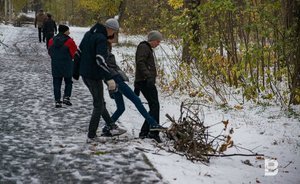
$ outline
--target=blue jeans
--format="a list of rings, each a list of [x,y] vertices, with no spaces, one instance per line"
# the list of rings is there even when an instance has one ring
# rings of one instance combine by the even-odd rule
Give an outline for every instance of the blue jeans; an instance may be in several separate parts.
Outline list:
[[[64,97],[71,97],[72,87],[72,78],[70,77],[71,78],[57,77],[53,77],[54,94],[55,100],[56,101],[60,101],[61,99],[61,92],[62,80],[64,79],[65,82]]]
[[[118,86],[118,91],[113,94],[117,107],[117,109],[111,117],[114,122],[118,120],[118,118],[122,115],[125,110],[123,95],[129,99],[136,107],[137,109],[140,113],[146,120],[149,124],[150,125],[155,125],[157,124],[155,120],[150,115],[145,108],[142,103],[140,99],[133,91],[121,78],[117,77],[114,78],[114,79]]]

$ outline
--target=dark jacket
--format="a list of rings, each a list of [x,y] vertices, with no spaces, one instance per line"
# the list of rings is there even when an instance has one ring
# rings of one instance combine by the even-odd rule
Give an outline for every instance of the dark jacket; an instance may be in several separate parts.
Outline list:
[[[57,27],[55,21],[51,18],[47,17],[49,18],[44,22],[43,27],[43,32],[45,35],[48,34],[53,34],[57,32]]]
[[[135,82],[143,81],[150,78],[156,78],[157,74],[153,52],[153,49],[152,49],[150,44],[146,41],[144,41],[140,43],[137,48],[135,61],[136,63],[136,69],[135,78]]]
[[[101,24],[97,23],[87,32],[86,32],[79,46],[80,52],[80,62],[79,73],[82,77],[95,80],[100,80],[105,79],[107,80],[112,78],[111,74],[106,65],[106,61],[108,56],[107,36],[107,32],[105,27]]]
[[[49,41],[49,54],[51,57],[51,61],[52,73],[53,77],[64,77],[68,78],[72,77],[73,71],[73,60],[77,47],[74,41],[68,36],[62,33],[59,33]]]
[[[112,53],[109,52],[108,55],[107,64],[111,73],[112,77],[114,78],[118,76],[122,78],[123,81],[129,81],[129,79],[125,73],[125,72],[121,70],[121,68],[117,65],[115,57]]]

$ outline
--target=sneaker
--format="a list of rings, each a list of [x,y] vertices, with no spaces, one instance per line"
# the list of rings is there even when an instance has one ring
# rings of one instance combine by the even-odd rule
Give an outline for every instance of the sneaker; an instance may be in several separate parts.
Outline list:
[[[102,132],[101,136],[107,136],[109,137],[121,135],[127,132],[126,130],[119,127],[115,124],[111,125],[113,126],[107,126],[106,124],[102,130]]]
[[[150,133],[148,134],[148,138],[154,139],[157,143],[162,143],[162,140],[161,140],[159,135]]]
[[[151,126],[150,125],[150,130],[148,131],[166,131],[167,129],[167,128],[162,126],[158,124],[155,125]]]
[[[72,103],[70,101],[70,97],[64,97],[63,102],[65,105],[72,106]]]
[[[148,134],[143,133],[139,133],[139,138],[142,139],[148,138]]]
[[[55,104],[56,109],[57,108],[61,108],[62,106],[62,102],[60,101],[56,101]]]
[[[86,141],[86,143],[91,143],[96,142],[96,138],[98,137],[90,138],[88,137]]]
[[[108,140],[103,137],[99,137],[95,136],[94,138],[90,138],[88,137],[86,141],[86,143],[104,143]]]

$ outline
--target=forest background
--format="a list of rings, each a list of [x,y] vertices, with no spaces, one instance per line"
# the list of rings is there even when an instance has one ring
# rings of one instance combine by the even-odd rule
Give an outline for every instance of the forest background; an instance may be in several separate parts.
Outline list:
[[[175,47],[173,55],[166,55],[165,59],[170,63],[166,67],[161,61],[159,67],[159,83],[162,90],[169,93],[178,92],[187,94],[191,97],[196,97],[225,106],[233,99],[241,105],[247,101],[267,105],[271,103],[279,104],[284,110],[289,110],[292,105],[300,104],[300,0],[112,0],[108,1],[104,0],[0,0],[0,21],[6,23],[12,23],[20,27],[20,23],[14,23],[30,19],[19,13],[43,9],[52,14],[57,23],[62,23],[74,26],[90,26],[97,21],[102,22],[108,18],[117,16],[120,22],[122,33],[132,35],[145,34],[151,30],[155,29],[162,32],[166,42]]]

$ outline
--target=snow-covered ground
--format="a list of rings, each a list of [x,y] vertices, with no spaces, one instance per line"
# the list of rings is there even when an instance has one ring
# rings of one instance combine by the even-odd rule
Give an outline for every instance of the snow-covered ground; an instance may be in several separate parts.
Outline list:
[[[131,102],[125,99],[126,111],[120,119],[121,125],[127,129],[127,135],[119,139],[97,144],[86,144],[86,135],[92,108],[92,99],[82,80],[74,81],[72,101],[74,105],[68,108],[54,109],[50,63],[44,43],[38,43],[37,30],[33,26],[18,28],[10,26],[0,25],[0,39],[6,46],[0,44],[0,141],[0,183],[165,183],[177,184],[220,183],[300,183],[299,171],[300,167],[300,115],[286,113],[277,106],[259,106],[248,103],[241,108],[224,109],[210,104],[203,105],[205,125],[211,125],[228,119],[234,131],[233,138],[235,145],[251,150],[256,153],[264,154],[269,159],[276,159],[278,163],[278,173],[270,171],[265,173],[265,161],[254,157],[215,157],[211,159],[209,165],[189,161],[184,157],[164,151],[151,140],[141,140],[137,138],[141,126],[144,120]],[[124,61],[130,64],[134,62],[135,47],[131,46],[137,44],[143,40],[143,36],[129,36],[120,34],[120,45],[113,48],[118,61]],[[169,95],[159,92],[161,111],[161,123],[170,124],[165,116],[166,112],[177,119],[181,102],[189,97],[174,95]],[[71,36],[78,45],[87,28],[71,27]],[[105,93],[107,108],[112,113],[115,109],[114,101]],[[229,148],[224,154],[241,153],[249,154],[250,152],[244,149]],[[223,129],[221,125],[213,127],[215,131]],[[299,114],[300,109],[297,105],[294,110]],[[167,45],[163,45],[164,50],[168,51]],[[129,84],[132,88],[133,75]],[[168,143],[165,138],[162,146]],[[157,53],[164,53],[158,48]]]

